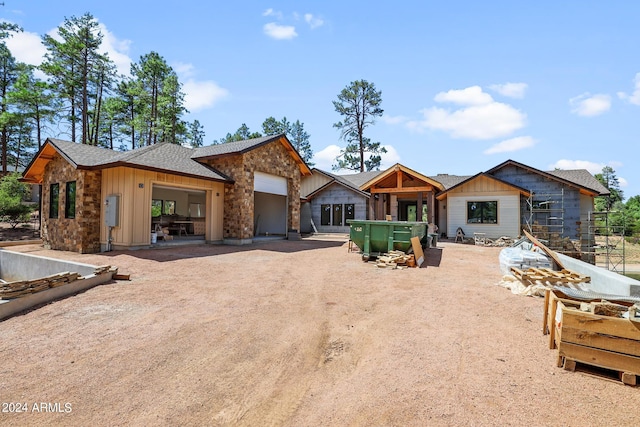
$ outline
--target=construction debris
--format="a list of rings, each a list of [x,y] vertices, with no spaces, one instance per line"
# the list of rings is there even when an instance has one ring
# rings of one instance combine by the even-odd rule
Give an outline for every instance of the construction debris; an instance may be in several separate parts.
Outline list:
[[[399,269],[410,267],[415,267],[415,256],[412,254],[408,255],[401,251],[394,251],[396,250],[386,253],[378,257],[376,261],[376,266],[380,268],[384,268]]]
[[[621,301],[612,302],[604,300],[587,302],[573,299],[556,289],[546,291],[543,324],[543,334],[549,334],[549,349],[558,349],[557,366],[571,371],[575,370],[577,363],[593,369],[598,368],[612,371],[624,384],[634,386],[638,384],[637,380],[640,373],[640,329],[635,325],[639,321],[637,304]]]
[[[541,268],[531,267],[525,270],[522,270],[516,267],[511,267],[511,271],[513,275],[525,284],[536,284],[538,281],[548,285],[563,286],[578,285],[591,282],[591,278],[589,277],[567,269],[563,269],[559,271],[555,271],[548,268]]]

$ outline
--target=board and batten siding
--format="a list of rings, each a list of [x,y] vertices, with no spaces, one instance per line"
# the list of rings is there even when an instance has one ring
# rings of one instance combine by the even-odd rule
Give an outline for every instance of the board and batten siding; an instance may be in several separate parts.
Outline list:
[[[112,246],[128,246],[126,247],[149,245],[151,237],[151,205],[153,185],[174,186],[178,191],[180,188],[202,190],[206,191],[206,206],[205,237],[206,241],[222,241],[224,184],[219,182],[126,167],[116,167],[102,171],[102,197],[101,246],[107,244],[109,230],[104,221],[104,201],[107,196],[114,195],[119,196],[119,225],[111,230]]]
[[[494,239],[504,236],[515,237],[521,234],[520,227],[520,193],[516,191],[503,191],[505,190],[492,193],[469,193],[465,192],[449,194],[447,200],[447,209],[448,213],[447,218],[447,235],[453,237],[456,235],[457,228],[461,227],[467,237],[472,237],[474,233],[485,233],[486,237]],[[483,201],[497,201],[498,205],[498,224],[487,224],[467,223],[467,202],[481,202]]]
[[[305,197],[330,182],[332,179],[325,175],[317,172],[318,171],[313,171],[313,174],[310,176],[306,176],[301,179],[301,197]]]

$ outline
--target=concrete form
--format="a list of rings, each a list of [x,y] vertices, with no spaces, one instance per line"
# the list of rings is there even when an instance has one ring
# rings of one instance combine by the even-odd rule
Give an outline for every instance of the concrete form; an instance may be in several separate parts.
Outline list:
[[[87,264],[61,260],[14,252],[0,249],[0,278],[6,281],[31,280],[63,272],[74,272],[79,274],[82,278],[69,283],[18,298],[7,300],[0,300],[0,320],[7,318],[38,305],[46,303],[72,295],[112,280],[114,271],[110,271],[97,275],[95,273],[97,266]]]

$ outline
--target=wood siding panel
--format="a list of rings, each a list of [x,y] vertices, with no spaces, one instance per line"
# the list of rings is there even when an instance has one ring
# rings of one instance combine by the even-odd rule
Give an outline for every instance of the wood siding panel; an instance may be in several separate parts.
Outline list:
[[[222,232],[222,216],[224,188],[224,184],[217,182],[182,176],[123,167],[103,170],[102,193],[103,200],[111,194],[120,195],[120,217],[119,226],[112,229],[112,244],[123,246],[141,246],[150,244],[151,224],[151,203],[153,184],[170,185],[180,188],[202,190],[206,191],[207,211],[205,239],[210,240],[221,240]],[[101,227],[101,244],[106,247],[108,236],[108,229],[102,220]],[[104,218],[104,203],[101,217]]]
[[[301,197],[305,197],[309,194],[327,184],[332,179],[322,174],[315,172],[312,175],[303,177],[301,181]]]
[[[478,193],[450,194],[447,200],[447,235],[451,237],[455,237],[457,228],[461,227],[465,233],[466,237],[473,237],[473,232],[485,233],[486,237],[495,239],[504,236],[515,237],[521,234],[520,225],[519,200],[520,202],[519,192],[512,191],[511,194],[498,193],[494,194],[487,193],[483,194]],[[498,224],[467,224],[467,202],[472,201],[498,201]]]

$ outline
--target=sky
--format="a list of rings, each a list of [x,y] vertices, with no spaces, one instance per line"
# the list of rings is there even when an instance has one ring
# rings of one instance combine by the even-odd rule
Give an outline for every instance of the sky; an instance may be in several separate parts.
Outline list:
[[[18,61],[39,65],[45,52],[40,40],[43,34],[53,34],[65,19],[90,13],[99,21],[104,38],[103,49],[115,61],[121,74],[128,74],[132,62],[155,50],[177,72],[185,94],[186,121],[198,120],[205,128],[205,146],[246,124],[252,132],[262,132],[262,122],[269,117],[302,122],[310,138],[315,167],[329,172],[341,148],[346,146],[334,124],[343,118],[333,108],[339,92],[357,80],[366,80],[381,92],[383,115],[365,130],[365,136],[385,146],[381,170],[399,163],[429,177],[438,174],[475,175],[511,159],[544,171],[558,169],[586,169],[596,175],[607,165],[614,169],[625,198],[640,195],[640,158],[637,139],[640,134],[640,26],[640,2],[578,0],[522,2],[506,1],[399,1],[395,2],[347,1],[282,1],[208,2],[185,0],[178,2],[150,1],[2,0],[0,19],[21,25],[24,31],[6,42]]]

